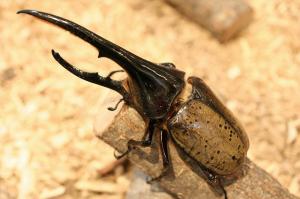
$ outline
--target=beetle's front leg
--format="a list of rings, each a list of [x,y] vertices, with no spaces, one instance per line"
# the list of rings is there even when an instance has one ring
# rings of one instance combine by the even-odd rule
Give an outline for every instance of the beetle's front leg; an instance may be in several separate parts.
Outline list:
[[[118,107],[120,103],[125,99],[123,98],[121,98],[116,104],[114,107],[108,107],[107,109],[110,111],[115,111]]]
[[[124,72],[124,70],[113,70],[115,71],[111,71],[106,77],[106,78],[110,78],[115,74],[120,72]]]
[[[153,135],[155,130],[155,128],[157,121],[155,120],[150,120],[147,128],[146,131],[144,139],[140,141],[130,139],[127,144],[127,151],[119,155],[115,154],[114,155],[116,159],[119,159],[125,156],[126,155],[133,149],[137,146],[143,147],[147,147],[151,146],[152,142]]]

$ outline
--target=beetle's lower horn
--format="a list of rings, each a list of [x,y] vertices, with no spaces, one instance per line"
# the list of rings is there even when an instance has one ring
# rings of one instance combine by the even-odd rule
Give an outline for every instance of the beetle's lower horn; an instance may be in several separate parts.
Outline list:
[[[52,49],[52,54],[56,61],[61,65],[67,70],[76,76],[87,81],[109,88],[116,91],[122,95],[124,100],[124,101],[129,102],[129,95],[125,88],[123,87],[122,82],[123,81],[117,81],[110,78],[110,75],[106,77],[104,77],[100,76],[97,72],[87,72],[80,69],[72,65],[60,56],[61,55],[53,50]]]

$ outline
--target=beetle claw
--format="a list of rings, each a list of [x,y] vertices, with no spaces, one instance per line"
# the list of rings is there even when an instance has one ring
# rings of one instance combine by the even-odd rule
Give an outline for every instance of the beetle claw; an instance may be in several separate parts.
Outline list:
[[[110,72],[107,76],[107,78],[109,78],[115,74],[115,73],[122,72],[126,72],[123,70],[117,70]]]
[[[227,192],[223,186],[222,188],[224,196],[224,199],[228,199]]]
[[[119,100],[115,106],[116,107],[108,107],[107,109],[110,111],[115,111],[118,107],[118,106],[124,99],[123,98]]]
[[[122,158],[128,154],[129,152],[129,150],[128,150],[125,152],[120,154],[116,154],[117,151],[115,149],[113,156],[114,154],[114,157],[118,160]]]

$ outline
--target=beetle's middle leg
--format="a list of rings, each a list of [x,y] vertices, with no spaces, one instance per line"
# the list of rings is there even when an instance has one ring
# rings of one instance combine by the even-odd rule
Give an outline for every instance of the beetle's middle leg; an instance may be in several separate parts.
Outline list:
[[[168,171],[170,167],[169,153],[168,150],[168,131],[162,128],[160,130],[160,148],[162,156],[163,164],[163,169],[161,173],[156,177],[148,179],[147,182],[150,183],[161,178],[165,176]]]
[[[128,154],[131,150],[135,148],[135,146],[146,147],[147,147],[151,146],[152,142],[153,136],[155,129],[157,121],[155,120],[150,120],[148,126],[146,130],[145,137],[140,141],[136,140],[132,140],[132,139],[128,141],[127,146],[127,151],[119,155],[114,154],[115,158],[118,159],[122,158],[123,157]]]

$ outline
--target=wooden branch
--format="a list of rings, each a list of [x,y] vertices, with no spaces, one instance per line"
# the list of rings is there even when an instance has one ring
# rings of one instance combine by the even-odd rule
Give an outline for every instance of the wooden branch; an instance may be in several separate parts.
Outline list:
[[[253,17],[253,11],[251,7],[243,0],[186,0],[165,0],[168,2],[189,18],[196,22],[208,30],[221,42],[225,42],[234,37],[238,33],[242,30],[249,25]]]
[[[160,187],[156,184],[150,184],[146,182],[148,177],[148,176],[144,174],[144,173],[137,169],[136,168],[133,172],[131,183],[130,187],[126,194],[126,199],[173,199],[175,198],[171,195],[167,193]]]
[[[195,162],[182,154],[179,149],[178,151],[170,140],[169,145],[173,173],[171,172],[157,183],[166,190],[166,191],[179,198],[193,199],[200,198],[215,199],[225,197],[214,192],[208,184],[201,178],[201,171]],[[140,140],[143,136],[145,130],[145,126],[143,120],[135,110],[124,105],[123,107],[113,120],[114,113],[105,112],[99,113],[99,115],[96,119],[94,128],[97,136],[120,152],[124,152],[127,148],[127,141],[130,139]],[[244,168],[246,172],[245,176],[239,179],[232,184],[226,187],[229,199],[239,198],[240,199],[291,199],[296,197],[292,195],[272,177],[262,169],[255,165],[254,163],[247,159]],[[132,151],[129,155],[129,160],[133,163],[149,176],[154,177],[160,173],[162,168],[162,163],[156,136],[152,148],[138,148]],[[108,127],[102,124],[111,119],[113,122]]]

